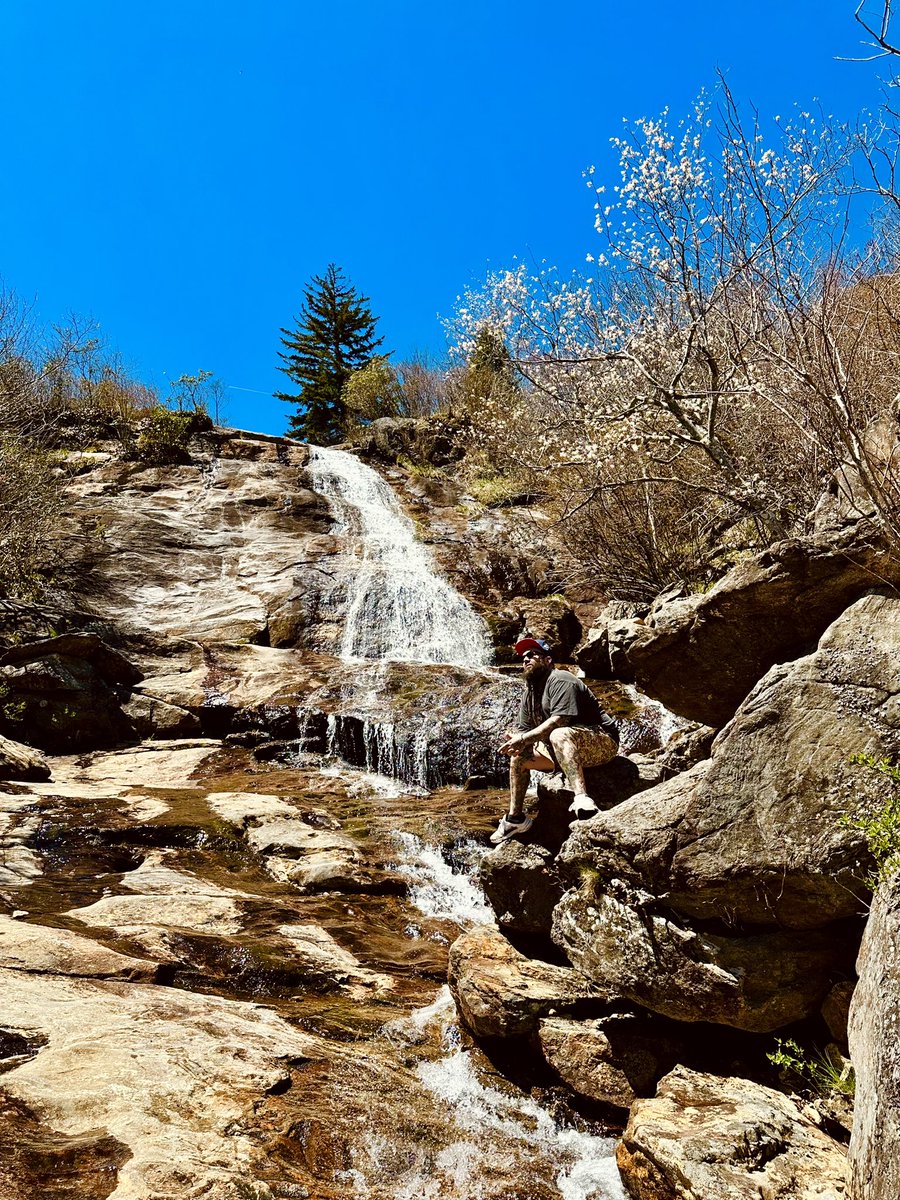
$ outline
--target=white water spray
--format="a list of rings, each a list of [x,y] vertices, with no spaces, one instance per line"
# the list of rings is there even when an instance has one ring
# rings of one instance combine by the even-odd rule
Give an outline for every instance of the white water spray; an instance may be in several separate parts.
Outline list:
[[[429,552],[417,539],[412,521],[403,511],[391,488],[376,472],[349,453],[329,448],[312,447],[309,466],[315,490],[329,499],[345,535],[356,542],[360,566],[349,592],[341,656],[346,661],[369,660],[448,664],[481,670],[490,665],[491,657],[486,627],[470,605],[448,582],[436,574]]]
[[[545,1195],[554,1184],[560,1200],[626,1200],[615,1162],[613,1140],[559,1124],[537,1101],[513,1089],[503,1090],[480,1079],[471,1052],[465,1049],[454,1022],[455,1008],[449,989],[445,985],[432,1003],[385,1027],[384,1033],[397,1044],[419,1045],[430,1025],[441,1029],[444,1052],[440,1058],[422,1061],[415,1071],[422,1086],[446,1115],[451,1132],[449,1142],[433,1156],[412,1155],[405,1171],[391,1180],[391,1194],[397,1200],[443,1200],[444,1196],[483,1200],[498,1197],[497,1176],[510,1180],[515,1196],[527,1194],[515,1184],[537,1183],[539,1194]],[[379,1147],[366,1145],[367,1165],[346,1173],[355,1197],[369,1197],[380,1182]]]

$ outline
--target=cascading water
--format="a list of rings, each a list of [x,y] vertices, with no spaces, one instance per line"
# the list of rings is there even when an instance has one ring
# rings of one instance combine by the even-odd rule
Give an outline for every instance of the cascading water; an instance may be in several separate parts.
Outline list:
[[[329,448],[311,447],[309,466],[315,490],[329,499],[347,537],[355,541],[361,564],[349,591],[341,655],[347,661],[367,660],[446,664],[481,670],[490,665],[491,657],[486,627],[467,601],[436,572],[426,548],[417,540],[413,523],[403,511],[391,488],[376,472],[349,453]]]

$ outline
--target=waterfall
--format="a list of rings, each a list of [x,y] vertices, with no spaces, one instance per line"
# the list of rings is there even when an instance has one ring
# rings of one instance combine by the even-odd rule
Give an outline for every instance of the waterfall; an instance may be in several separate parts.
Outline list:
[[[475,669],[488,668],[491,658],[486,626],[465,599],[435,571],[429,551],[417,540],[414,527],[388,484],[375,471],[347,452],[311,446],[309,467],[314,489],[328,499],[346,537],[355,543],[360,566],[349,588],[341,657],[346,661],[372,660],[446,664]]]

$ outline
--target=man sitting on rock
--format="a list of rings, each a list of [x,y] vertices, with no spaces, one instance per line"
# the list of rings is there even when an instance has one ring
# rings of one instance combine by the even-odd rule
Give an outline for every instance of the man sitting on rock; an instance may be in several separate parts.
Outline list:
[[[589,688],[569,671],[554,669],[552,652],[548,644],[540,639],[525,637],[516,642],[515,650],[521,657],[526,690],[521,705],[517,732],[508,731],[500,752],[510,757],[510,802],[508,814],[502,817],[489,841],[498,845],[529,830],[534,818],[524,813],[524,802],[531,770],[551,772],[561,768],[575,794],[570,810],[579,818],[591,816],[599,810],[587,793],[584,770],[610,762],[618,753],[619,733],[616,723],[603,709]]]

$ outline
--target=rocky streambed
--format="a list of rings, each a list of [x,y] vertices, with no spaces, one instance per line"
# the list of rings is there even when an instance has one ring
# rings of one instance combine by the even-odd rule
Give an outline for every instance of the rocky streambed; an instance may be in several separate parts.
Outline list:
[[[209,738],[148,744],[127,750],[51,759],[52,781],[0,784],[3,810],[0,1030],[6,1131],[0,1169],[5,1195],[150,1196],[354,1196],[615,1197],[620,1195],[607,1128],[540,1088],[507,1082],[459,1028],[445,982],[449,944],[463,928],[492,918],[471,878],[497,803],[495,795],[455,791],[424,797],[335,765],[270,766]]]

